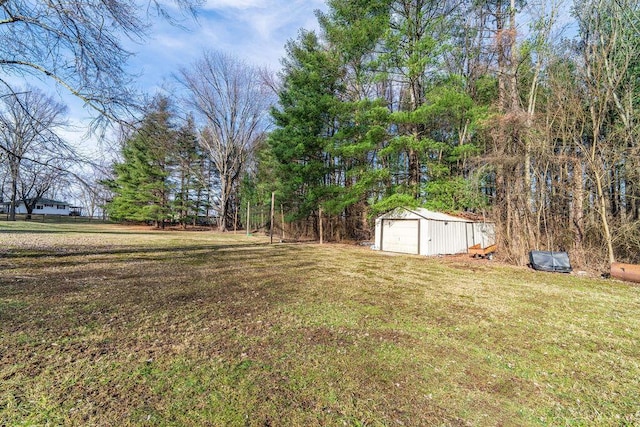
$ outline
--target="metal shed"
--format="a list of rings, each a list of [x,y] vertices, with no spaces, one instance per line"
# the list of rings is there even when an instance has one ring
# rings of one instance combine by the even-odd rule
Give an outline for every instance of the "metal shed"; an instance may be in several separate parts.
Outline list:
[[[495,243],[495,228],[493,223],[481,221],[474,221],[464,218],[431,211],[423,208],[410,209],[406,208],[398,208],[377,218],[375,225],[375,249],[383,251],[424,255],[438,255],[468,253],[468,248],[477,244],[485,247]]]

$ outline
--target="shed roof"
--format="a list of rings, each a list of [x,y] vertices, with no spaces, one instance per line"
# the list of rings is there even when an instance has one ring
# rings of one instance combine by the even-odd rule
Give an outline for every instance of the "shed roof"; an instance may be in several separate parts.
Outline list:
[[[429,220],[453,222],[460,222],[471,223],[476,222],[469,219],[433,211],[423,208],[408,208],[400,207],[388,212],[381,216],[381,218],[389,219],[394,218],[402,218],[407,216],[407,214],[413,214],[422,218]]]

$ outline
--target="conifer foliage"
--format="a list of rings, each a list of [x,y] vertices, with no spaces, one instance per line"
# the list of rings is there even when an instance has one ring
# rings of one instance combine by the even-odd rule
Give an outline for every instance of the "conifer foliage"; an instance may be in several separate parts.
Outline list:
[[[203,197],[207,195],[201,172],[205,163],[198,149],[197,140],[192,120],[188,120],[181,128],[176,127],[168,98],[158,98],[154,102],[141,124],[123,144],[122,151],[122,161],[115,164],[113,169],[114,179],[105,182],[115,196],[107,205],[108,214],[113,220],[144,222],[154,223],[157,227],[164,227],[167,222],[177,222],[185,224],[194,220],[198,216],[200,208],[207,207]]]
[[[637,2],[591,0],[578,2],[502,0],[479,2],[420,0],[329,0],[327,11],[318,14],[319,32],[304,31],[287,45],[277,107],[271,110],[275,128],[257,156],[253,175],[244,179],[247,197],[265,197],[265,193],[252,190],[268,187],[276,191],[291,221],[313,222],[317,238],[319,213],[323,212],[325,238],[371,239],[373,217],[399,206],[422,206],[446,212],[471,211],[496,221],[501,256],[515,263],[525,263],[531,249],[568,250],[577,266],[595,256],[602,265],[621,259],[640,262],[640,195],[638,179],[640,120],[638,67],[640,55],[640,7]],[[575,31],[562,32],[567,22]]]

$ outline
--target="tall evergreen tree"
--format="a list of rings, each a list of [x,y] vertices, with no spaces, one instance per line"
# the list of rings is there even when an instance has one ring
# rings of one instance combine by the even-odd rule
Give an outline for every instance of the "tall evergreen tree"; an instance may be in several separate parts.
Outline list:
[[[330,10],[325,14],[319,13],[320,24],[332,55],[339,60],[342,71],[340,78],[344,91],[337,94],[336,102],[339,107],[339,117],[338,130],[332,138],[329,151],[334,160],[334,178],[330,192],[333,198],[325,204],[328,212],[343,219],[340,229],[345,237],[358,239],[371,238],[369,201],[379,199],[382,184],[388,177],[387,171],[377,166],[378,152],[388,138],[389,111],[385,97],[385,83],[377,69],[380,64],[378,53],[382,38],[389,28],[390,0],[333,0],[328,2]]]
[[[201,176],[201,172],[205,163],[205,157],[200,147],[193,117],[189,116],[186,121],[176,132],[175,147],[173,151],[174,164],[171,178],[172,186],[175,190],[172,203],[173,217],[185,227],[188,223],[192,222],[199,216],[200,208],[207,204],[202,198],[205,193],[206,185]]]
[[[283,87],[279,95],[279,107],[272,109],[272,115],[277,127],[269,136],[269,146],[277,162],[277,175],[279,179],[281,195],[296,218],[306,218],[316,211],[329,197],[329,173],[332,168],[331,160],[327,152],[327,146],[336,130],[337,109],[336,94],[343,91],[339,79],[341,71],[339,62],[321,44],[314,32],[302,32],[298,40],[290,42],[287,46],[288,57],[284,60]]]
[[[395,125],[396,135],[390,146],[401,156],[406,165],[406,177],[403,188],[397,188],[420,199],[420,187],[423,180],[425,155],[429,150],[431,143],[426,126],[419,111],[427,102],[426,95],[427,89],[434,80],[441,78],[439,63],[450,39],[448,18],[458,4],[452,1],[422,0],[397,0],[391,3],[391,18],[390,30],[385,40],[385,53],[383,57],[387,68],[400,84],[400,96],[394,108],[392,119]]]
[[[170,194],[171,190],[169,178],[172,158],[171,154],[176,140],[176,133],[172,124],[169,102],[166,98],[158,98],[153,104],[150,111],[144,119],[141,125],[130,138],[125,141],[122,150],[123,161],[114,165],[114,174],[115,178],[106,184],[115,193],[112,201],[107,204],[106,209],[112,219],[123,220],[153,222],[158,227],[163,227],[170,216]]]

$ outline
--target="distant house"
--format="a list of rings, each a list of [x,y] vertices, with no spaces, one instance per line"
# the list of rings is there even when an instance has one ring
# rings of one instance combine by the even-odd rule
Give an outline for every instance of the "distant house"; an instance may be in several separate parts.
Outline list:
[[[68,202],[61,201],[43,198],[41,198],[36,201],[32,214],[61,215],[69,215],[77,211],[78,207],[71,207]],[[17,202],[16,209],[16,214],[26,214],[27,210],[24,201],[21,200]],[[10,202],[2,202],[0,205],[0,212],[4,213],[8,213],[10,209]],[[31,199],[27,201],[31,204]]]

